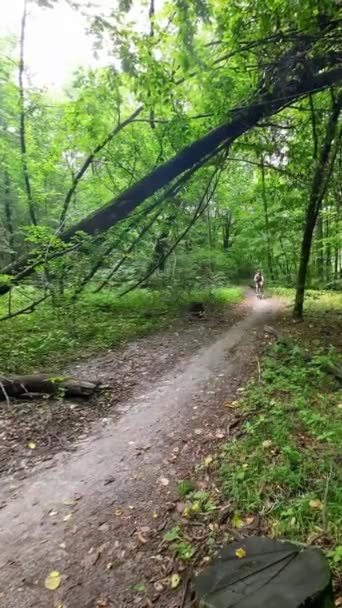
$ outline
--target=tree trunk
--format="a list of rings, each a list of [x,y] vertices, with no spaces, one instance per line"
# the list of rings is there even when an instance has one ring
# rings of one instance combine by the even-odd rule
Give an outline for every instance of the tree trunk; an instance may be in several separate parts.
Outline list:
[[[35,207],[32,194],[31,184],[27,160],[26,135],[26,123],[25,100],[24,81],[25,61],[24,57],[25,49],[26,20],[27,16],[27,0],[24,0],[24,5],[21,23],[20,42],[20,48],[19,71],[18,77],[19,85],[20,111],[19,119],[20,119],[19,133],[21,157],[25,189],[28,203],[29,214],[31,222],[34,226],[37,224]]]
[[[12,262],[15,256],[14,245],[14,229],[12,213],[11,204],[11,198],[10,181],[9,176],[7,170],[5,170],[4,177],[4,204],[5,218],[6,228],[8,233],[9,257]]]
[[[229,249],[230,245],[230,231],[232,220],[232,215],[230,211],[228,211],[227,215],[224,219],[222,228],[223,234],[223,250],[226,251]]]
[[[340,140],[340,132],[336,146],[335,154],[331,154],[332,145],[335,135],[342,104],[342,92],[340,92],[337,101],[333,101],[333,105],[327,127],[324,142],[317,162],[313,179],[311,193],[308,207],[307,207],[305,224],[301,249],[299,271],[298,271],[295,303],[293,311],[294,318],[302,319],[303,315],[303,311],[305,288],[313,234],[318,214],[325,194],[327,189],[337,151],[338,144]]]
[[[62,234],[61,238],[67,243],[79,230],[91,235],[103,232],[125,218],[143,202],[180,175],[213,154],[223,145],[227,147],[240,136],[256,126],[260,119],[270,116],[291,104],[294,100],[304,96],[310,89],[321,90],[342,79],[342,66],[332,70],[318,73],[309,80],[304,79],[295,83],[292,78],[288,84],[281,87],[281,91],[276,87],[272,93],[267,92],[255,98],[251,104],[245,107],[231,112],[232,119],[208,133],[181,151],[172,158],[162,164],[131,187],[112,200],[106,205],[71,227]]]
[[[272,251],[270,235],[269,219],[267,197],[266,191],[265,174],[264,160],[262,156],[260,166],[261,166],[262,188],[262,197],[263,203],[265,224],[266,236],[267,258],[268,269],[271,279],[274,280],[273,264],[272,259]]]
[[[155,6],[154,0],[150,0],[149,14],[150,28],[150,32],[149,34],[151,42],[151,48],[149,52],[150,60],[152,65],[153,60],[152,49],[152,42],[155,34],[154,29]],[[150,117],[150,123],[151,129],[155,129],[156,125],[155,124],[155,115],[154,110],[152,106],[153,101],[152,100],[152,94],[150,89],[148,93],[148,97],[151,102]]]

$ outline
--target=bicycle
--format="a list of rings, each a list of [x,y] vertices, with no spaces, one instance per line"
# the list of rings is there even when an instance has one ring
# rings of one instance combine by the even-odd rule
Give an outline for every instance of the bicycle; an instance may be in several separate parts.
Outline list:
[[[256,295],[258,299],[261,299],[263,294],[263,288],[262,284],[257,282],[256,285]]]

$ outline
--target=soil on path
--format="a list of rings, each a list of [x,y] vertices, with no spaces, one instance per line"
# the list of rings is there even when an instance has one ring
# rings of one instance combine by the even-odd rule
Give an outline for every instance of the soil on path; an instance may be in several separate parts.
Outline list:
[[[250,372],[256,369],[263,324],[269,323],[281,305],[275,299],[258,301],[251,296],[245,305],[244,318],[225,331],[213,331],[209,339],[194,338],[194,331],[179,335],[179,347],[173,360],[158,361],[152,357],[158,338],[150,336],[152,366],[143,359],[148,368],[139,373],[139,379],[130,396],[117,404],[114,416],[110,415],[94,424],[90,433],[79,442],[75,451],[56,454],[52,460],[41,463],[23,476],[10,475],[1,480],[0,507],[0,599],[5,608],[80,608],[150,606],[174,608],[182,606],[183,585],[176,590],[165,590],[165,578],[174,571],[174,562],[162,558],[158,551],[159,535],[169,522],[177,480],[188,476],[193,466],[215,448],[215,444],[226,437],[229,424],[229,410],[222,405],[232,399]],[[96,374],[101,368],[104,380],[113,376],[113,358],[105,355],[96,360]],[[58,570],[62,576],[61,584],[55,592],[45,590],[44,581],[51,570]],[[134,357],[135,344],[126,349],[126,366]],[[89,365],[83,371],[88,375],[92,371]]]

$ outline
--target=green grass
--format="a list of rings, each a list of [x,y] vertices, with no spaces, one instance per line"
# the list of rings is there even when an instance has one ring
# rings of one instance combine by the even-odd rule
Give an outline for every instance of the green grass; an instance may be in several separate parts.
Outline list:
[[[325,374],[321,369],[322,355],[319,348],[310,363],[306,361],[299,347],[294,343],[289,342],[285,345],[274,345],[263,359],[261,380],[252,381],[239,404],[242,412],[250,416],[244,425],[244,436],[239,440],[233,440],[226,444],[220,456],[220,481],[224,495],[232,502],[232,508],[243,518],[256,512],[262,515],[266,533],[272,536],[282,537],[303,543],[311,542],[315,538],[324,538],[330,550],[329,556],[335,567],[342,566],[342,491],[341,466],[338,455],[342,442],[342,388],[333,377]],[[332,350],[326,357],[332,362],[342,364],[342,357]]]
[[[201,290],[190,293],[175,294],[170,291],[166,293],[146,290],[136,290],[119,299],[116,291],[104,291],[98,294],[86,292],[76,304],[70,304],[67,299],[57,307],[53,307],[51,301],[42,304],[31,313],[1,322],[0,368],[2,372],[28,372],[44,368],[52,369],[60,366],[81,356],[86,356],[129,340],[140,337],[169,325],[170,321],[182,313],[185,305],[192,300],[199,300],[218,306],[236,303],[243,297],[240,288]],[[40,296],[34,289],[26,288],[13,290],[12,299],[12,311],[20,309]],[[4,296],[0,301],[0,317],[8,313],[8,300]]]
[[[342,292],[334,291],[321,291],[309,289],[305,293],[305,299],[304,303],[305,311],[312,312],[326,310],[332,311],[330,310],[342,311]],[[281,287],[273,287],[268,290],[272,295],[276,295],[288,299],[292,302],[294,302],[295,290]]]

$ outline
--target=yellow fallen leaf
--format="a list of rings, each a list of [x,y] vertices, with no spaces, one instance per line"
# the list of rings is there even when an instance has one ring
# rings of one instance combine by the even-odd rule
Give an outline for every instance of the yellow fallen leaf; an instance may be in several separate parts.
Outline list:
[[[265,448],[268,448],[272,446],[272,441],[270,440],[265,440],[262,442],[262,446]]]
[[[182,513],[182,516],[186,518],[190,516],[191,512],[191,508],[189,507],[185,507]]]
[[[159,513],[155,512],[153,514],[153,518],[156,519],[157,519],[159,515],[157,514]]]
[[[121,517],[123,515],[123,511],[121,509],[117,509],[115,512],[115,515],[119,517]]]
[[[60,603],[61,604],[58,604],[57,603],[56,608],[65,608],[64,604]]]
[[[240,560],[241,559],[245,558],[247,554],[245,549],[241,548],[238,548],[235,552],[236,558],[237,556]]]
[[[64,515],[63,521],[66,522],[70,520],[72,516],[72,513],[67,514],[65,517]]]
[[[170,585],[172,589],[176,589],[179,585],[181,581],[181,577],[176,573],[171,576],[171,581]]]
[[[240,518],[238,514],[234,514],[233,518],[232,519],[232,524],[234,528],[241,528],[245,526],[245,522]]]
[[[66,550],[66,544],[63,542],[59,544],[59,547],[64,550],[65,548]]]
[[[36,448],[36,443],[32,441],[31,440],[28,444],[28,447],[33,450],[34,449]]]
[[[310,508],[313,509],[322,510],[323,508],[323,503],[318,499],[314,499],[316,500],[311,500],[309,503]]]
[[[46,576],[45,582],[44,584],[46,589],[53,591],[57,589],[59,586],[61,581],[61,577],[59,572],[57,571],[51,571],[47,577]]]
[[[210,455],[208,455],[204,460],[204,462],[205,466],[209,466],[213,461],[213,457]]]
[[[338,409],[342,409],[342,403],[339,403],[337,406]]]

